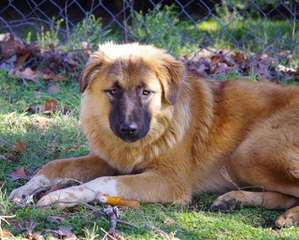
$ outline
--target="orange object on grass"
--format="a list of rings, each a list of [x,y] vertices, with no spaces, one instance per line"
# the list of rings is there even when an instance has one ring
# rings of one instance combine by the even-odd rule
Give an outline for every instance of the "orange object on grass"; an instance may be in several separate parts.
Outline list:
[[[104,203],[115,206],[126,206],[132,208],[137,208],[141,205],[140,204],[138,201],[132,200],[122,199],[124,198],[114,196],[110,196],[102,193],[98,193],[96,199],[103,203]]]

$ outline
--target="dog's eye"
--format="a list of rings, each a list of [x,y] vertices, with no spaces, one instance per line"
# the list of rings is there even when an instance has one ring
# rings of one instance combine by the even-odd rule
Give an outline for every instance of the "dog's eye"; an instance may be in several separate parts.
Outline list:
[[[107,95],[112,96],[116,96],[118,94],[118,90],[115,88],[111,88],[113,89],[109,89],[105,91],[107,94]]]
[[[142,91],[142,95],[145,96],[149,96],[151,93],[151,91],[145,89]]]

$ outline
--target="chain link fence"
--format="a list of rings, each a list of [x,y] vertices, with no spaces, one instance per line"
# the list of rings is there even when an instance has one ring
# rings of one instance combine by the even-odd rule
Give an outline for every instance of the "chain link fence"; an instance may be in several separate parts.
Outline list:
[[[227,51],[241,51],[251,55],[268,54],[287,67],[298,70],[299,62],[299,35],[298,30],[299,2],[295,0],[172,0],[159,1],[155,0],[136,1],[132,0],[92,0],[88,1],[78,0],[68,0],[64,1],[56,0],[25,0],[21,1],[13,0],[0,2],[0,33],[9,32],[16,36],[29,42],[38,42],[42,47],[46,47],[50,44],[54,44],[68,50],[81,47],[86,44],[95,49],[98,43],[110,40],[121,42],[128,42],[137,41],[145,43],[151,43],[168,49],[173,53],[179,56],[193,53],[198,50],[203,49],[213,52],[219,52],[219,49]]]

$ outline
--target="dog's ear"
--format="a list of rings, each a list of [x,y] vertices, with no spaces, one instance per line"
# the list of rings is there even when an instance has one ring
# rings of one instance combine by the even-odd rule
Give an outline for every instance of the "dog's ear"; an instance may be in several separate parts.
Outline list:
[[[164,74],[163,75],[161,79],[161,83],[163,88],[164,94],[164,96],[166,100],[169,104],[174,105],[176,102],[178,96],[180,85],[183,80],[184,74],[184,67],[183,63],[177,60],[173,57],[171,55],[167,54],[168,55],[164,56],[162,65]]]
[[[91,55],[81,75],[80,80],[80,93],[83,93],[88,86],[90,82],[93,78],[95,75],[100,69],[103,64],[103,57],[100,56],[100,54],[94,54],[92,55]]]

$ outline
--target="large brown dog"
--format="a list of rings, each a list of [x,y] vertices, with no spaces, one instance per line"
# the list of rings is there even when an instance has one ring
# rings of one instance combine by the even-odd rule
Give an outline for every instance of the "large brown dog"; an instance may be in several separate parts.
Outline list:
[[[61,205],[74,205],[79,202],[88,202],[94,200],[98,192],[146,202],[172,202],[185,203],[189,201],[193,194],[203,192],[220,192],[225,194],[219,197],[210,208],[214,210],[230,210],[242,206],[259,206],[271,209],[278,208],[290,208],[287,212],[280,216],[276,222],[278,226],[288,226],[299,222],[299,209],[296,204],[299,193],[299,87],[283,87],[278,85],[245,81],[204,81],[186,70],[182,64],[163,50],[150,46],[131,44],[118,45],[109,43],[103,45],[90,57],[81,80],[81,123],[90,143],[90,155],[77,158],[53,161],[44,166],[27,184],[13,191],[9,197],[15,202],[19,202],[40,187],[52,185],[63,179],[71,178],[86,182],[84,184],[52,192],[39,200],[38,205],[43,206],[57,202]],[[252,187],[261,191],[243,191],[244,187]]]

